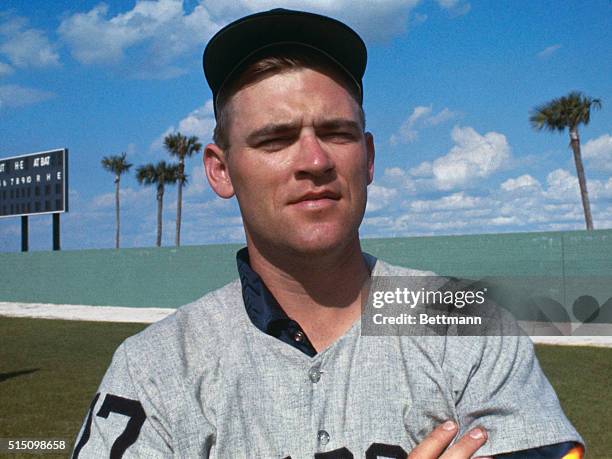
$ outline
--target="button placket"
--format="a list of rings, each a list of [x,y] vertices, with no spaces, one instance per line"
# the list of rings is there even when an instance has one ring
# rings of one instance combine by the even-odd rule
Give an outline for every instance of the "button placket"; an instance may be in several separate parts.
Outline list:
[[[332,446],[332,442],[328,427],[333,420],[329,419],[326,407],[327,393],[325,381],[322,378],[326,377],[326,362],[328,361],[326,353],[318,355],[315,359],[311,360],[309,367],[305,368],[309,380],[307,383],[310,385],[312,397],[312,418],[313,436],[316,436],[316,444],[319,451],[323,451]]]

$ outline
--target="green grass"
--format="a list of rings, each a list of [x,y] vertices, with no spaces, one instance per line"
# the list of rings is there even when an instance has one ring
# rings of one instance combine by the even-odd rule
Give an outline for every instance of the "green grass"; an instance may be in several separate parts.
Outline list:
[[[91,400],[117,346],[122,340],[144,328],[144,324],[127,324],[0,318],[0,438],[61,438],[73,441],[85,415]],[[612,349],[581,347],[537,346],[537,353],[543,368],[556,390],[566,414],[586,440],[589,448],[589,458],[612,458],[612,440],[607,415],[612,413],[612,397],[609,392],[612,379]]]
[[[144,324],[127,324],[5,318],[0,319],[0,438],[59,438],[68,440],[72,444],[83,420],[91,400],[111,359],[114,350],[122,340],[144,328]],[[45,454],[45,459],[53,456]]]
[[[538,345],[536,350],[541,366],[555,389],[566,414],[587,443],[587,457],[592,458],[612,458],[612,432],[608,416],[612,414],[612,397],[611,392],[612,370],[612,348],[606,348]]]

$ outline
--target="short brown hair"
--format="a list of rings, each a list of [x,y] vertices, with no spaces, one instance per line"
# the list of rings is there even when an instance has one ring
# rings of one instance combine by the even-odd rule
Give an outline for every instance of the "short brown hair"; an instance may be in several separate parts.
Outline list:
[[[308,48],[291,46],[290,48],[279,50],[278,47],[269,51],[264,55],[258,55],[250,59],[235,72],[236,77],[230,77],[219,91],[216,102],[217,110],[216,124],[213,135],[213,141],[223,150],[229,150],[229,126],[231,119],[230,100],[242,88],[247,85],[258,81],[272,74],[282,73],[304,68],[308,68],[321,71],[332,78],[344,87],[358,104],[361,124],[365,131],[365,116],[361,101],[360,88],[337,64],[322,54]]]

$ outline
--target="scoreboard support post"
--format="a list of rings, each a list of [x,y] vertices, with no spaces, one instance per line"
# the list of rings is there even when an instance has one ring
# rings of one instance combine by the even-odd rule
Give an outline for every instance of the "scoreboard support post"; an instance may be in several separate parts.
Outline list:
[[[53,250],[55,251],[59,251],[60,249],[60,214],[58,213],[53,213]]]
[[[25,215],[21,217],[21,251],[26,253],[29,249],[29,242],[28,221],[28,217],[29,216]]]

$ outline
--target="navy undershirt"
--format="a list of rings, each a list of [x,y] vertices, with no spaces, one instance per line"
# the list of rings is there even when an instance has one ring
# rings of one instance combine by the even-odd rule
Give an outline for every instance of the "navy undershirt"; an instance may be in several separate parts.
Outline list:
[[[247,314],[252,322],[259,330],[284,342],[298,349],[305,354],[311,357],[315,356],[317,352],[311,343],[306,334],[299,324],[288,316],[268,289],[261,278],[251,267],[247,248],[243,248],[236,253],[238,271],[242,286],[242,294]],[[560,459],[575,446],[572,441],[557,444],[494,456],[500,459]]]
[[[288,316],[268,289],[261,278],[250,266],[247,248],[243,248],[236,254],[238,271],[242,286],[242,294],[247,314],[254,325],[263,332],[280,340],[298,349],[310,357],[316,356],[317,352],[311,343],[306,334],[299,324]]]

